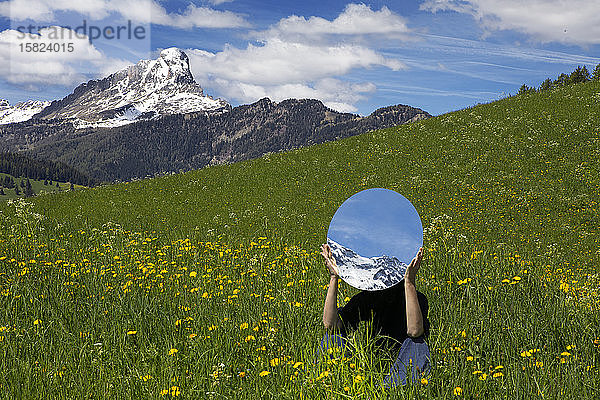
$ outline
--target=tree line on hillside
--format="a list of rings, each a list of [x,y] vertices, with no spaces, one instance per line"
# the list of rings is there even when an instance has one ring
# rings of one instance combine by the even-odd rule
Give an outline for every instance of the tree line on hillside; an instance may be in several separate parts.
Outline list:
[[[0,196],[6,196],[4,189],[14,189],[15,195],[20,196],[22,193],[24,197],[31,197],[36,196],[32,186],[30,179],[27,177],[25,181],[22,177],[19,184],[16,183],[14,177],[7,175],[3,178],[0,178]],[[43,185],[52,187],[52,185],[56,187],[55,191],[60,191],[62,190],[57,180],[54,184],[52,180],[44,180]],[[70,184],[70,190],[74,190],[74,186],[72,182]]]
[[[554,88],[591,81],[600,81],[600,65],[599,63],[591,73],[589,72],[586,66],[579,66],[569,74],[562,73],[558,75],[557,79],[553,80],[548,78],[542,82],[539,88],[530,87],[525,84],[522,85],[519,90],[518,95],[529,93],[541,92],[549,90]]]
[[[45,160],[37,160],[20,154],[5,152],[0,152],[0,172],[4,173],[17,177],[25,177],[36,180],[53,181],[69,182],[86,186],[94,186],[98,184],[98,181],[63,163]],[[4,187],[10,187],[4,184]]]

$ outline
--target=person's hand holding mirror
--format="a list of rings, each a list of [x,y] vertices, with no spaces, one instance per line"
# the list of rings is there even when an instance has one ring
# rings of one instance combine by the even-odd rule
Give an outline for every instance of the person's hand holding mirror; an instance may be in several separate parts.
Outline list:
[[[328,244],[323,244],[321,247],[321,255],[324,257],[326,265],[329,271],[331,276],[339,277],[339,270],[336,264],[336,262],[332,254],[331,249]]]
[[[420,267],[424,251],[422,246],[416,255],[411,262],[406,271],[404,279],[410,283],[415,284],[416,279],[416,275]]]

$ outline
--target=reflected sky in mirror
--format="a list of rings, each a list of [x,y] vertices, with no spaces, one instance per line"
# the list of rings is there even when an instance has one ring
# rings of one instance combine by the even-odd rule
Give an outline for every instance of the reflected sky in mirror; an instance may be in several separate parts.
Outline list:
[[[423,230],[421,220],[416,209],[405,197],[394,191],[380,188],[362,190],[346,200],[335,213],[330,224],[327,237],[332,240],[364,257],[378,257],[384,255],[395,258],[408,265],[423,243]]]

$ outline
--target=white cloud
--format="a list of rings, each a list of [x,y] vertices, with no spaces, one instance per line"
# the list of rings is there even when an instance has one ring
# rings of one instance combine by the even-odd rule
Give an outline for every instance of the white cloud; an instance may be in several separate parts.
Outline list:
[[[247,27],[251,25],[241,16],[229,11],[221,11],[206,7],[198,7],[191,4],[181,13],[170,13],[155,0],[89,0],[83,1],[61,0],[8,0],[0,3],[0,15],[9,18],[14,21],[24,21],[29,19],[41,22],[58,22],[56,12],[76,12],[93,19],[101,20],[115,13],[136,23],[150,23],[181,28],[232,28]]]
[[[526,1],[518,0],[427,0],[421,5],[421,9],[433,12],[442,11],[453,11],[472,15],[480,24],[483,28],[489,31],[502,30],[513,30],[524,33],[541,42],[558,42],[583,45],[600,43],[600,25],[599,21],[600,9],[600,2],[593,0],[530,0]]]
[[[375,11],[365,4],[348,4],[345,9],[338,17],[331,21],[320,17],[313,16],[309,18],[294,15],[285,18],[265,32],[259,32],[254,35],[283,38],[311,37],[333,35],[377,35],[385,37],[407,38],[410,31],[406,24],[406,19],[394,13],[384,6],[379,11]]]
[[[233,0],[208,0],[209,3],[215,5],[219,5],[225,3],[235,1]]]
[[[263,97],[269,97],[276,101],[291,97],[296,98],[319,98],[332,108],[341,111],[357,111],[353,104],[362,99],[364,94],[375,90],[374,85],[369,83],[357,84],[349,84],[331,77],[342,76],[354,69],[382,66],[397,71],[405,66],[397,60],[383,57],[375,51],[358,45],[316,45],[294,42],[286,42],[279,39],[270,39],[260,46],[251,44],[244,50],[228,46],[222,51],[215,54],[200,50],[187,50],[192,70],[196,79],[205,87],[212,88],[229,98],[245,102],[255,101]]]
[[[387,59],[375,51],[362,46],[345,44],[326,46],[295,42],[288,42],[277,39],[270,39],[262,45],[248,44],[247,49],[239,49],[232,46],[226,46],[224,50],[215,54],[199,50],[190,50],[188,54],[190,58],[194,75],[199,79],[205,79],[215,76],[226,79],[267,85],[304,82],[326,77],[343,75],[356,68],[367,68],[375,66],[383,66],[396,70],[403,68],[403,64],[394,59]]]
[[[186,29],[189,28],[234,28],[249,27],[250,25],[243,17],[230,11],[221,11],[206,7],[197,7],[191,3],[182,14],[169,13],[160,5],[152,1],[152,11],[149,15],[150,19],[146,21],[138,21]],[[119,2],[117,10],[125,17],[135,22],[139,17],[136,8],[132,8],[130,2]],[[146,2],[149,0],[137,0],[142,2]]]
[[[118,59],[108,58],[93,46],[85,36],[77,35],[74,31],[56,26],[51,26],[41,30],[36,34],[22,33],[16,30],[5,30],[0,33],[0,58],[7,61],[0,64],[0,77],[8,82],[19,85],[29,90],[38,90],[45,85],[59,85],[72,86],[87,80],[90,74],[95,76],[99,72],[114,71],[115,66],[124,66],[126,62]],[[43,48],[47,50],[49,45],[53,51],[32,51]],[[74,46],[69,48],[69,42]]]
[[[368,82],[351,84],[339,79],[355,70],[383,67],[396,71],[407,67],[397,59],[385,57],[368,45],[379,40],[393,37],[406,36],[409,31],[403,18],[383,6],[378,12],[363,4],[350,4],[332,21],[316,16],[308,18],[293,16],[283,19],[266,31],[252,33],[252,37],[259,38],[258,43],[250,43],[243,49],[228,45],[220,52],[212,53],[201,50],[188,50],[192,72],[202,86],[216,90],[220,95],[243,102],[251,102],[267,96],[276,101],[288,98],[314,98],[322,100],[326,105],[339,111],[350,112],[356,111],[355,103],[365,98],[367,94],[376,90],[375,85]]]
[[[355,103],[365,98],[365,94],[374,92],[376,88],[372,83],[353,84],[332,78],[326,78],[308,83],[296,83],[272,85],[259,85],[217,78],[206,86],[218,91],[228,98],[248,103],[266,97],[278,102],[290,98],[302,98],[319,99],[328,107],[341,112],[356,112]]]

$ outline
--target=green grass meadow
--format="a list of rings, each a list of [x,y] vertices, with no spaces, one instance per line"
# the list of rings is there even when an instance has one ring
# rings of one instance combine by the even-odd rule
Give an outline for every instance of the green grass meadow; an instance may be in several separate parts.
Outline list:
[[[600,165],[600,83],[592,82],[539,93],[517,96],[410,124],[245,162],[212,167],[181,174],[5,202],[0,207],[0,398],[45,398],[338,399],[421,398],[448,399],[600,399],[599,237]],[[324,331],[320,320],[329,276],[317,248],[324,242],[329,221],[343,200],[360,190],[375,187],[390,188],[408,197],[420,213],[425,229],[425,258],[418,277],[418,289],[427,295],[430,305],[432,372],[426,379],[390,391],[380,388],[394,355],[376,352],[364,326],[349,338],[353,354],[315,354]],[[340,306],[357,291],[341,282],[339,300]]]

